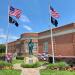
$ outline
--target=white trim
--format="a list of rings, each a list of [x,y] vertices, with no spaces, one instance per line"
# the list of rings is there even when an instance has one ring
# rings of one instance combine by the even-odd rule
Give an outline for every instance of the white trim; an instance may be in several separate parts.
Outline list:
[[[55,56],[53,57],[58,57],[63,58],[61,57],[68,58],[75,58],[75,56]]]
[[[75,29],[71,29],[71,30],[62,31],[57,33],[53,33],[53,36],[58,36],[71,33],[75,32]],[[51,35],[47,35],[39,37],[38,38],[38,39],[42,39],[51,37]]]
[[[34,37],[28,38],[30,37],[23,37],[19,39],[23,40],[28,39],[26,40],[31,39],[38,39],[38,37]]]
[[[62,31],[54,33],[53,32],[53,36],[58,36],[66,34],[73,33],[75,32],[75,31],[74,27],[73,29]],[[43,39],[51,37],[50,32],[48,35],[36,37],[31,37],[31,39],[38,39],[36,40],[40,39]],[[30,39],[30,37],[23,37],[19,39],[22,39],[20,40]],[[42,33],[41,32],[41,34],[42,34]]]

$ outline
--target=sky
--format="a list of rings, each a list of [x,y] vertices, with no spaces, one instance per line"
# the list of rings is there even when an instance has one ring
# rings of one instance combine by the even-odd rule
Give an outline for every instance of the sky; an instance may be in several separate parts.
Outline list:
[[[45,31],[46,30],[50,29],[50,25],[53,27],[51,28],[55,28],[51,23],[49,19],[51,15],[49,13],[49,5],[51,5],[60,15],[61,16],[57,19],[58,23],[58,27],[71,23],[75,23],[75,0],[8,0],[10,1],[5,0],[1,0],[0,5],[0,43],[5,43],[7,39],[6,34],[7,36],[7,30],[8,32],[8,42],[14,41],[15,40],[21,37],[19,36],[24,33],[37,32]],[[19,24],[19,26],[17,27],[13,24],[9,24],[8,21],[8,7],[11,6],[12,6],[21,10],[22,11],[21,15],[22,16],[18,19],[14,17],[12,17],[16,19]]]

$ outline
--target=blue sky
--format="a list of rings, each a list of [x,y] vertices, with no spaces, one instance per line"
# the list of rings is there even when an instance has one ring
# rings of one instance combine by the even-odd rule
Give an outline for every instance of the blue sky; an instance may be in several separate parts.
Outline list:
[[[22,33],[29,32],[40,32],[51,28],[50,27],[49,25],[52,25],[53,29],[55,27],[50,23],[49,18],[49,4],[51,4],[51,6],[59,12],[60,16],[61,17],[57,19],[59,24],[58,23],[58,27],[64,25],[74,22],[75,22],[75,0],[10,0],[10,5],[23,11],[22,12],[20,19],[17,19],[14,17],[18,22],[19,23],[19,27],[14,26],[16,25],[9,24],[9,29],[8,27],[9,33],[9,37],[8,41],[12,41],[18,39]],[[6,41],[7,28],[8,24],[8,1],[6,0],[2,0],[0,3],[0,43],[5,43]]]

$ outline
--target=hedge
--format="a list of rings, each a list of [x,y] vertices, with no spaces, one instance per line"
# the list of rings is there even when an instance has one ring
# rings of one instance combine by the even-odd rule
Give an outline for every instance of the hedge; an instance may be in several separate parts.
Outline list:
[[[33,64],[24,64],[26,63],[21,64],[21,67],[26,68],[36,68],[40,66],[41,65],[37,62]]]
[[[16,59],[23,60],[24,60],[24,57],[20,56],[17,56]]]

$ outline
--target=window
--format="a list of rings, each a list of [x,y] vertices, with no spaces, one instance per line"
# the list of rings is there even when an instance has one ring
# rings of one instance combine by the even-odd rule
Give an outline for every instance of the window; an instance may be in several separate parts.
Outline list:
[[[44,42],[43,46],[44,50],[44,52],[48,52],[48,42]]]
[[[38,44],[36,43],[34,43],[34,45],[33,50],[37,50],[37,48]]]

